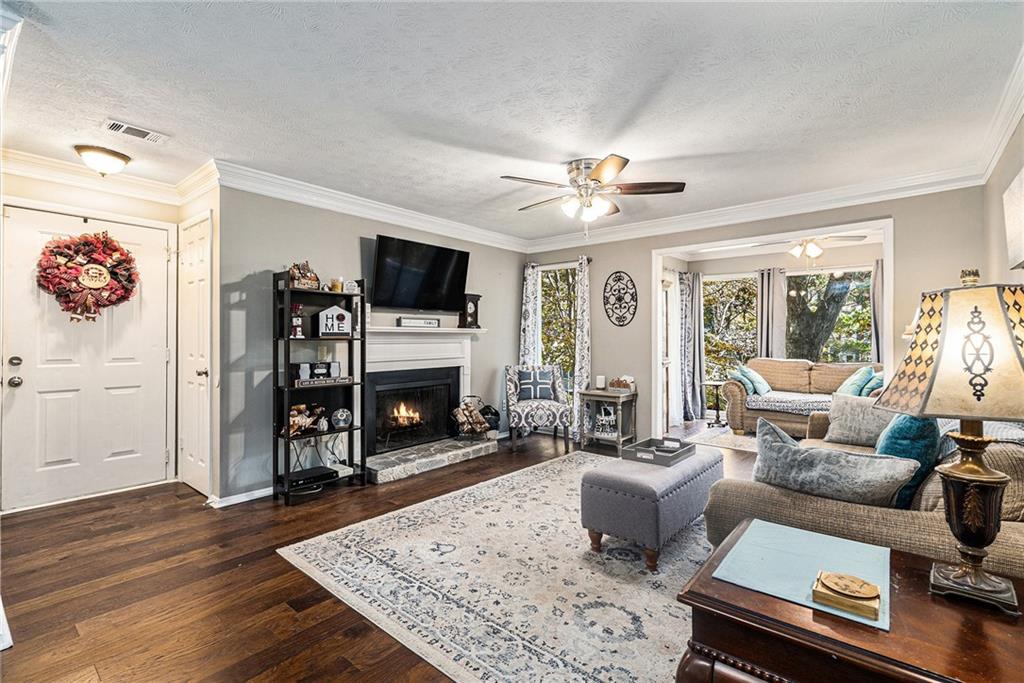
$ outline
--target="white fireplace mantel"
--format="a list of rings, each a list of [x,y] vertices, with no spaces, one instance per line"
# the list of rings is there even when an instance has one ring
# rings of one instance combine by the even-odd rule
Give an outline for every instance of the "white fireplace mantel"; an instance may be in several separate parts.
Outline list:
[[[475,329],[444,327],[438,328],[421,328],[369,326],[367,330],[367,372],[373,372],[440,367],[461,367],[461,382],[460,391],[463,395],[472,393],[471,374],[471,340],[481,334],[487,333],[486,329]]]

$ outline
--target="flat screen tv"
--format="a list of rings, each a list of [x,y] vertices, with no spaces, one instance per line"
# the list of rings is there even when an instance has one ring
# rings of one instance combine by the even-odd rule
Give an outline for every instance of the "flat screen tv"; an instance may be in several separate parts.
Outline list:
[[[469,256],[467,252],[385,236],[378,236],[376,242],[374,273],[371,302],[378,307],[439,311],[461,311],[464,303]]]

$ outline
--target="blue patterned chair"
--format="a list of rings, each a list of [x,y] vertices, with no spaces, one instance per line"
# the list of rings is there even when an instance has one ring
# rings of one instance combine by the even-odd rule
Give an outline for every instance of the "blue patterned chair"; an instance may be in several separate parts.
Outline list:
[[[515,365],[506,367],[506,392],[508,419],[513,452],[517,449],[517,433],[521,427],[530,430],[543,427],[551,427],[556,438],[561,427],[566,452],[569,453],[569,428],[571,421],[571,408],[562,382],[561,369],[553,365]],[[539,373],[549,373],[550,382],[546,381]],[[521,382],[521,373],[525,381]]]

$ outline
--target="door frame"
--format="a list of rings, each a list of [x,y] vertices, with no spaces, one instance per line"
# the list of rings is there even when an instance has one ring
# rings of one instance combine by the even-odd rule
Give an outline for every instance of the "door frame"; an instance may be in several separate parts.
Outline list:
[[[214,499],[214,475],[213,460],[215,452],[214,447],[214,374],[213,370],[214,340],[214,306],[216,297],[213,285],[214,267],[213,263],[214,241],[214,209],[206,209],[186,219],[175,226],[174,269],[175,298],[177,302],[177,287],[179,283],[179,261],[180,231],[206,220],[210,220],[210,235],[209,252],[207,261],[209,266],[210,298],[209,352],[210,374],[207,378],[209,440],[208,461],[207,465],[208,481],[207,503]],[[176,427],[173,442],[175,477],[180,481],[180,464],[181,452],[178,446],[181,435],[181,427],[177,420],[177,405],[174,414]],[[172,354],[177,366],[177,344],[175,343]],[[175,373],[175,390],[180,379]],[[176,343],[178,331],[176,326],[175,331],[175,341]]]
[[[12,196],[2,196],[0,203],[0,211],[10,208],[19,208],[154,229],[166,231],[168,239],[167,270],[167,311],[166,346],[169,356],[165,368],[166,395],[165,400],[166,413],[164,441],[165,459],[165,475],[163,481],[94,494],[85,497],[103,495],[177,480],[176,458],[172,463],[170,452],[177,438],[177,267],[170,268],[170,258],[178,252],[178,224],[54,202]],[[5,316],[2,308],[3,292],[0,278],[0,360],[6,357],[6,350],[3,346],[3,329]],[[16,512],[59,504],[73,500],[69,499],[20,508],[11,512]],[[0,246],[6,227],[6,217],[0,220]],[[3,411],[3,398],[4,392],[0,391],[0,411]],[[0,463],[5,455],[0,444]],[[2,420],[0,420],[0,436],[2,436]],[[0,511],[4,503],[0,498]],[[0,514],[9,514],[6,510]]]

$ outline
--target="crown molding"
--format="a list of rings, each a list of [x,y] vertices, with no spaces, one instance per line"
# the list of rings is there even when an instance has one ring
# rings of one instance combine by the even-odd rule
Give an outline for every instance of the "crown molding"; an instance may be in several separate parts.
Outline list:
[[[175,185],[175,190],[179,196],[179,202],[183,204],[189,202],[219,186],[219,171],[215,162],[211,159],[206,162]]]
[[[1019,54],[1005,88],[995,115],[992,121],[986,140],[987,155],[983,175],[985,183],[990,178],[1018,124],[1024,116],[1024,47]]]
[[[249,168],[217,159],[216,164],[219,175],[219,182],[223,186],[351,215],[415,229],[456,239],[525,253],[530,243],[528,240],[449,220],[436,217],[304,182]]]
[[[169,184],[122,174],[102,176],[80,164],[50,158],[9,149],[4,149],[2,154],[4,174],[60,183],[76,187],[177,206],[182,203],[181,198],[174,186]]]
[[[527,254],[595,244],[642,238],[829,210],[976,186],[984,184],[984,176],[975,166],[946,171],[922,174],[880,182],[845,187],[755,202],[600,229],[591,229],[589,241],[582,232],[530,240]]]

